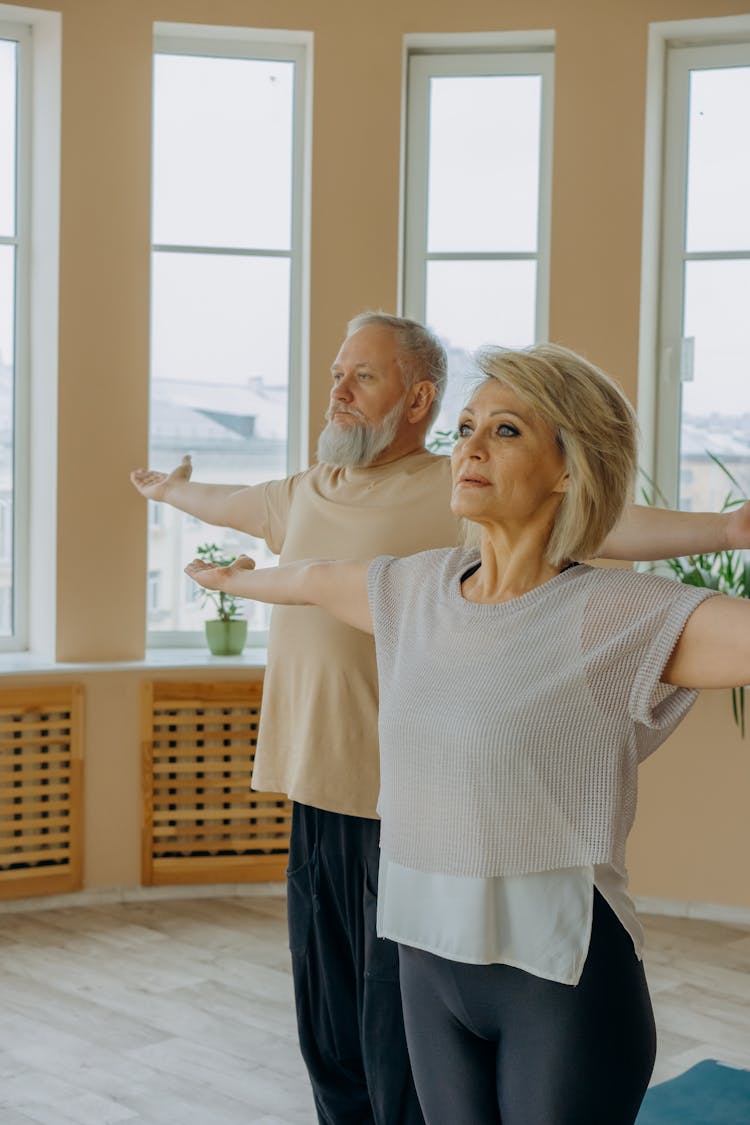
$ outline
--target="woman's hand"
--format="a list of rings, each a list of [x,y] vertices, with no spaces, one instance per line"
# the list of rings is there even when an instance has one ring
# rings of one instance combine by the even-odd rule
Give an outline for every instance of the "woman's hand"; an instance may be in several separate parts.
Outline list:
[[[222,566],[196,558],[184,568],[187,575],[203,587],[210,590],[232,592],[227,590],[227,584],[241,572],[255,570],[255,561],[245,555],[240,555],[234,562],[226,566]]]
[[[204,588],[275,605],[317,606],[346,624],[368,633],[373,631],[367,588],[368,563],[364,562],[327,560],[306,560],[256,570],[254,560],[242,554],[231,564],[223,567],[197,558],[185,567],[185,573]]]

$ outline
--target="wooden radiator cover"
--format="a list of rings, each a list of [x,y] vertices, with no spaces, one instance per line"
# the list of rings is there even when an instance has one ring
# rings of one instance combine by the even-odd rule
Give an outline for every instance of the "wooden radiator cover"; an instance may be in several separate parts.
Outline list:
[[[79,684],[0,690],[0,900],[80,890],[82,883],[83,762],[82,758],[83,692]]]
[[[143,885],[272,881],[283,879],[287,861],[292,806],[282,794],[252,792],[250,785],[262,695],[262,682],[181,683],[154,682],[145,685],[143,705],[143,815],[142,876]]]

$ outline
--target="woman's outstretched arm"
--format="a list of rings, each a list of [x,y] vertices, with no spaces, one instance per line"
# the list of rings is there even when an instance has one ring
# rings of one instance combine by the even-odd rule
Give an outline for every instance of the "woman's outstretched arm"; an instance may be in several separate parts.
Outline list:
[[[319,606],[345,623],[372,635],[373,627],[367,591],[368,562],[346,561],[308,560],[257,570],[253,560],[241,554],[230,566],[222,567],[195,559],[185,568],[185,572],[204,588],[270,604]]]
[[[719,595],[710,598],[700,604],[690,616],[661,677],[664,682],[677,686],[692,688],[720,688],[750,685],[750,600]]]

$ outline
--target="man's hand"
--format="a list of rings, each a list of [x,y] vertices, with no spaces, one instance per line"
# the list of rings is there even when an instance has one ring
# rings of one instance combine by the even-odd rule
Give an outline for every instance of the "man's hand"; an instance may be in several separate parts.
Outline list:
[[[191,480],[192,466],[190,455],[185,455],[180,464],[169,474],[146,469],[137,469],[130,474],[131,483],[145,499],[166,503],[202,522],[216,526],[232,528],[255,537],[263,537],[266,523],[265,484],[249,486],[195,482]]]
[[[743,504],[733,509],[725,515],[725,549],[750,549],[750,499]]]
[[[169,474],[146,469],[138,469],[131,472],[130,477],[131,481],[138,491],[147,499],[157,501],[164,501],[168,499],[168,494],[175,484],[187,483],[190,479],[192,472],[192,464],[190,455],[185,455],[180,464]]]
[[[204,588],[217,591],[226,590],[228,583],[242,572],[255,570],[255,562],[246,555],[240,555],[231,565],[223,566],[196,558],[184,568],[186,574]]]

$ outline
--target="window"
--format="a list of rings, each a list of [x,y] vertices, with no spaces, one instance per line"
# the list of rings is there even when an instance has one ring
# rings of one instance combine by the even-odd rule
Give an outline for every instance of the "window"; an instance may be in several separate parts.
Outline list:
[[[183,593],[184,601],[189,607],[193,607],[196,603],[200,605],[203,601],[203,595],[204,591],[190,577],[184,575]]]
[[[28,29],[0,22],[0,649],[23,648],[26,642],[26,593],[23,582],[28,569],[27,491],[26,482],[28,452],[27,396],[28,380],[28,160],[29,140],[28,117],[28,78],[30,39]]]
[[[9,564],[12,560],[12,546],[13,542],[12,527],[12,502],[4,498],[0,500],[0,564]]]
[[[149,614],[156,614],[160,611],[161,591],[161,571],[150,570],[148,574],[147,597]]]
[[[160,530],[164,527],[165,517],[164,507],[161,504],[149,501],[148,504],[148,510],[149,530],[155,532]]]
[[[405,314],[426,322],[442,337],[449,354],[449,384],[437,428],[452,428],[465,398],[466,354],[485,342],[524,347],[547,335],[552,83],[553,56],[549,49],[531,53],[507,51],[467,54],[414,53],[409,57],[406,159],[404,302]]]
[[[305,75],[303,46],[211,38],[159,38],[156,42],[154,66],[152,305],[150,463],[161,470],[175,467],[186,452],[192,454],[196,480],[248,485],[283,476],[299,467],[300,372],[302,367],[302,170],[304,150]],[[165,575],[158,612],[149,598],[150,643],[202,643],[205,612],[196,599],[185,599],[182,569],[201,543],[215,542],[231,555],[245,550],[266,566],[273,560],[264,543],[213,528],[165,507],[162,523],[149,525],[149,568]],[[258,634],[267,628],[268,608],[252,612],[251,627]]]
[[[730,470],[746,493],[750,492],[750,373],[745,328],[750,307],[750,147],[747,142],[750,113],[750,42],[718,46],[670,47],[667,58],[661,302],[657,391],[657,438],[654,464],[656,481],[665,497],[688,511],[719,508],[731,485],[709,455],[714,454]]]

